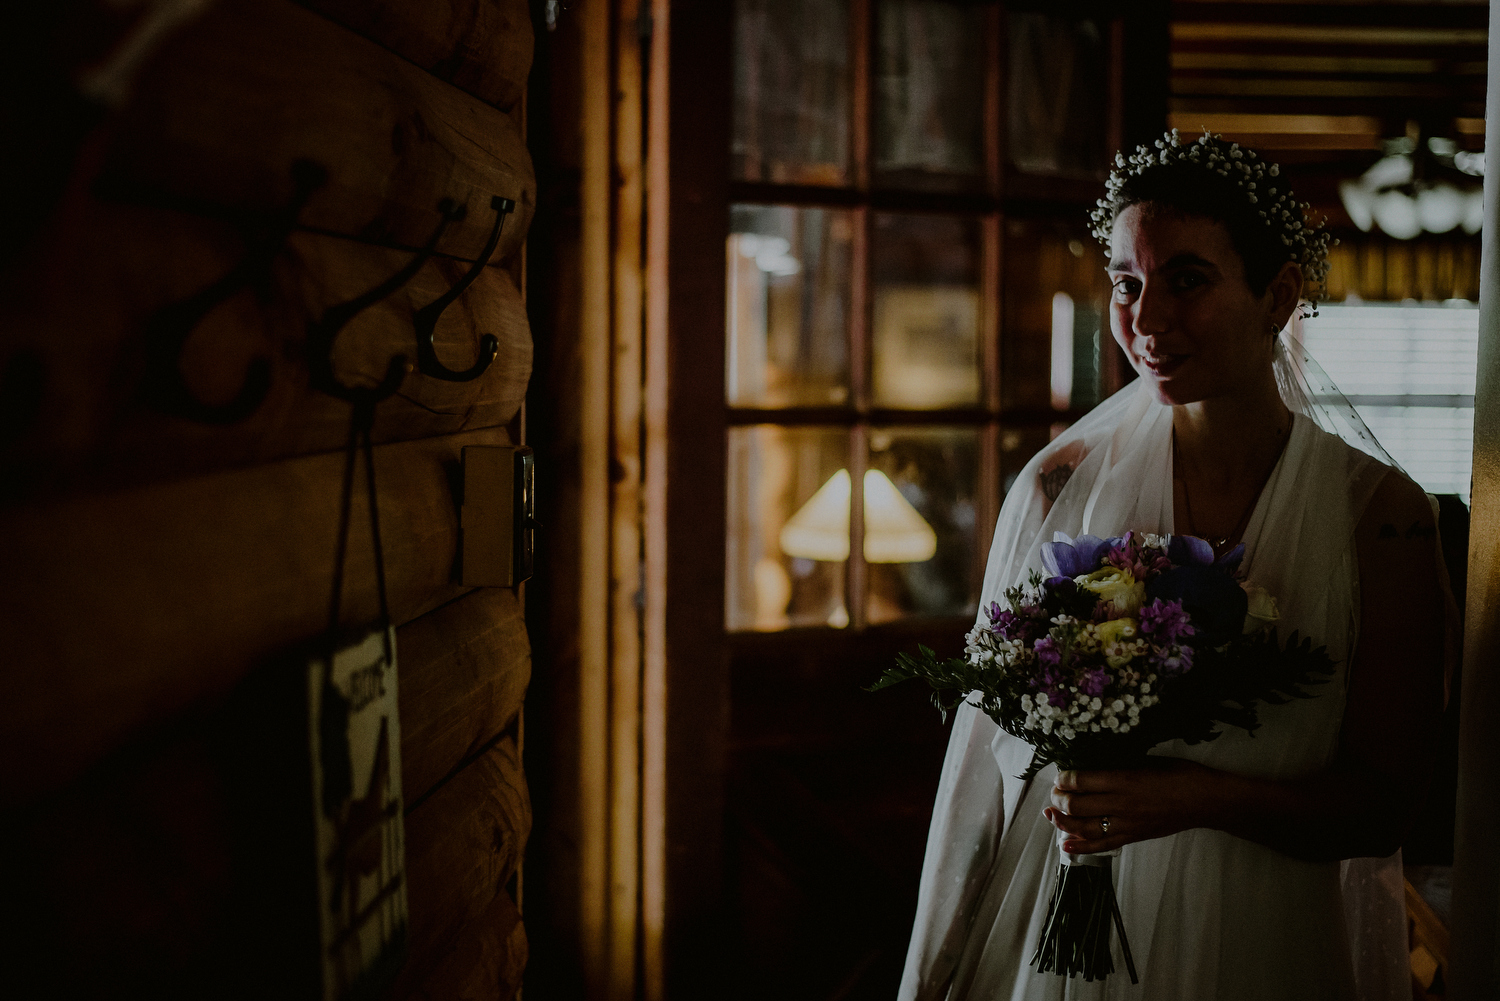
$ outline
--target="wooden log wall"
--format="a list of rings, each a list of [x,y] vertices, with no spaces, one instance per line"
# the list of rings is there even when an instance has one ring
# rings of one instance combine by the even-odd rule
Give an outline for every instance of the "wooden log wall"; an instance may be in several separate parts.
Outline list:
[[[352,318],[332,342],[332,372],[345,385],[375,385],[395,355],[416,361],[415,313],[453,288],[485,250],[500,197],[514,202],[492,254],[434,327],[435,353],[450,370],[470,367],[486,334],[499,341],[495,362],[472,382],[440,381],[408,365],[397,393],[378,406],[372,430],[386,578],[397,633],[409,919],[407,958],[386,998],[511,998],[518,992],[527,955],[518,871],[532,822],[521,752],[530,656],[520,589],[465,589],[459,582],[460,449],[469,444],[519,444],[533,348],[521,287],[524,240],[537,202],[522,101],[534,42],[525,0],[221,0],[73,1],[3,41],[12,104],[36,106],[5,118],[9,162],[31,149],[65,167],[51,183],[4,185],[8,228],[0,266],[0,838],[19,875],[5,894],[0,994],[17,997],[315,997],[311,813],[306,791],[305,653],[326,630],[351,405],[312,387],[310,333],[328,309],[379,287],[441,234],[411,279]],[[364,498],[356,490],[342,608],[345,625],[368,623],[379,613]],[[241,419],[216,423],[187,418],[159,392],[164,378],[211,408],[231,402],[257,370],[269,381]],[[156,335],[169,307],[205,295],[208,311],[166,363]]]

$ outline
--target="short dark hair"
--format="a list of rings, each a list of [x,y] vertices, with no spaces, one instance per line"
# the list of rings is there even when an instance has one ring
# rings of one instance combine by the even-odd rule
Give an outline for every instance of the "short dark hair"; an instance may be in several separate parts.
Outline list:
[[[1231,243],[1243,262],[1245,281],[1256,296],[1264,294],[1273,279],[1287,262],[1298,262],[1297,248],[1282,243],[1280,228],[1271,227],[1246,197],[1246,192],[1230,177],[1223,176],[1194,164],[1174,162],[1151,167],[1126,179],[1111,204],[1114,218],[1130,206],[1147,204],[1185,216],[1201,217],[1222,223],[1227,230]],[[1302,208],[1295,203],[1290,207],[1298,222],[1302,221]]]
[[[1242,263],[1246,282],[1253,294],[1262,295],[1286,263],[1297,263],[1304,277],[1303,299],[1312,305],[1325,294],[1330,235],[1307,215],[1309,207],[1297,201],[1279,176],[1279,166],[1264,161],[1254,151],[1209,133],[1188,142],[1173,129],[1152,145],[1141,145],[1129,156],[1118,154],[1106,185],[1106,195],[1090,214],[1093,234],[1107,249],[1113,226],[1120,212],[1133,205],[1148,204],[1174,214],[1206,218],[1223,224]]]

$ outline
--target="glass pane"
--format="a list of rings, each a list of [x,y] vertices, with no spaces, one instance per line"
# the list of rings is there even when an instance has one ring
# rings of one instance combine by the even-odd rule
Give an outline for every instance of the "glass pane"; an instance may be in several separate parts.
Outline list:
[[[735,89],[732,148],[733,176],[742,180],[787,183],[840,185],[848,182],[850,108],[847,0],[821,0],[815,4],[796,0],[736,0]]]
[[[979,404],[981,389],[979,354],[980,311],[979,280],[982,247],[980,220],[955,216],[876,214],[874,222],[873,399],[876,406],[923,409]]]
[[[877,16],[877,55],[872,85],[875,100],[874,167],[879,185],[934,190],[963,190],[983,187],[984,15],[977,5],[937,0],[881,0]]]
[[[1114,341],[1108,327],[1106,261],[1097,243],[1080,227],[1056,220],[1013,220],[1007,220],[1002,293],[1003,309],[1001,343],[1002,401],[1007,408],[1041,411],[1088,410],[1112,390]]]
[[[741,205],[732,207],[727,256],[727,400],[734,407],[838,406],[848,401],[848,314],[850,309],[852,212],[831,209]]]
[[[868,563],[867,617],[874,624],[914,615],[973,614],[982,581],[975,551],[979,428],[925,427],[872,428],[865,491],[866,524],[864,549]]]
[[[728,630],[778,630],[793,626],[848,625],[848,615],[844,599],[844,565],[848,555],[849,515],[848,436],[843,428],[757,426],[729,430],[726,620]]]
[[[1010,162],[1024,173],[1102,178],[1106,165],[1106,109],[1108,104],[1106,40],[1099,22],[1035,12],[1008,12],[1009,76],[1007,91],[1007,149]]]

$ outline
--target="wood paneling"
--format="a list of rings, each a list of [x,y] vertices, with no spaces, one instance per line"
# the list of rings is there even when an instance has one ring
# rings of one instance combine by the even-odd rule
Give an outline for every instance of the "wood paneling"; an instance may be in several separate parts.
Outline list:
[[[299,664],[288,661],[261,668],[219,705],[157,728],[89,770],[81,780],[25,809],[0,809],[0,848],[26,863],[7,887],[7,901],[26,921],[0,940],[8,987],[17,997],[312,998],[317,996],[315,912],[304,690]],[[459,772],[407,816],[405,829],[410,920],[408,961],[392,998],[506,998],[514,996],[527,955],[525,934],[508,887],[530,829],[530,804],[514,731]],[[403,756],[413,745],[403,733]]]
[[[723,988],[721,905],[724,734],[729,708],[723,629],[724,590],[725,430],[723,402],[725,288],[722,272],[703,263],[722,260],[727,224],[730,79],[733,35],[729,5],[653,0],[647,191],[645,374],[645,507],[643,663],[643,901],[646,998],[711,996]]]
[[[506,737],[444,784],[406,817],[406,847],[410,917],[408,961],[391,996],[398,998],[419,995],[429,980],[452,982],[490,976],[481,968],[490,962],[502,967],[507,950],[494,947],[509,940],[509,929],[504,928],[508,908],[501,904],[495,914],[497,898],[508,897],[507,885],[519,865],[531,822],[529,797],[515,736]],[[434,997],[466,997],[475,995],[430,993]]]
[[[167,415],[142,396],[147,377],[144,332],[154,312],[220,280],[246,253],[241,227],[224,221],[157,209],[97,203],[84,194],[53,231],[31,270],[12,284],[0,307],[0,360],[28,359],[41,370],[35,404],[0,433],[0,502],[73,488],[144,483],[341,448],[347,438],[349,404],[310,388],[305,353],[308,323],[329,307],[370,290],[412,259],[411,253],[313,233],[295,232],[276,258],[265,290],[245,288],[212,311],[186,341],[179,367],[193,395],[213,404],[234,398],[253,358],[270,360],[269,396],[247,419],[223,429]],[[531,371],[532,345],[522,296],[503,269],[484,268],[471,286],[444,311],[434,334],[440,359],[454,369],[472,363],[483,334],[498,338],[500,353],[485,374],[459,384],[409,373],[398,395],[378,408],[375,441],[411,439],[506,423],[518,410]],[[394,354],[417,358],[411,314],[447,291],[469,267],[451,259],[431,258],[406,286],[354,318],[335,340],[335,372],[345,383],[375,383]]]
[[[124,739],[128,733],[226,693],[256,662],[318,637],[326,627],[344,455],[333,453],[119,493],[14,508],[0,513],[0,630],[6,638],[6,671],[0,675],[0,792],[9,799],[65,779]],[[499,428],[380,447],[375,450],[386,571],[393,619],[403,624],[463,593],[456,577],[458,525],[453,483],[463,445],[509,443]],[[349,624],[374,620],[377,608],[366,507],[356,490],[344,595],[344,617]]]
[[[436,76],[485,101],[507,111],[517,102],[524,90],[532,60],[533,32],[526,0],[425,0],[421,4],[394,0],[300,0],[309,7],[390,49]]]
[[[465,445],[510,444],[531,371],[532,345],[518,278],[536,190],[520,109],[534,39],[524,0],[306,0],[226,0],[118,5],[69,2],[24,41],[8,38],[10,104],[40,110],[17,116],[16,149],[42,163],[4,197],[32,203],[6,238],[0,289],[0,704],[0,849],[26,871],[8,884],[0,951],[6,988],[24,997],[311,998],[320,993],[304,660],[327,629],[351,406],[310,386],[318,319],[401,273],[420,246],[436,250],[404,285],[352,318],[330,351],[338,381],[372,385],[397,355],[417,361],[416,313],[453,289],[483,252],[489,263],[443,313],[433,335],[441,365],[466,370],[488,334],[500,345],[485,374],[464,384],[407,372],[398,393],[378,406],[373,429],[381,536],[391,613],[398,627],[410,933],[407,967],[393,997],[514,997],[528,953],[513,882],[532,821],[517,737],[531,654],[516,590],[466,590],[458,580],[460,456]],[[362,469],[351,514],[342,608],[344,625],[368,624],[379,614]],[[233,401],[251,371],[263,374],[269,391],[235,420],[165,399],[176,382],[205,406]],[[164,317],[195,297],[211,305],[178,350]],[[515,201],[492,255],[485,250],[500,196]]]
[[[174,202],[238,208],[280,208],[292,197],[291,163],[307,158],[328,169],[328,182],[309,200],[300,220],[307,227],[405,247],[424,245],[438,219],[437,203],[445,197],[468,207],[468,217],[447,229],[438,251],[465,259],[476,257],[492,228],[491,195],[517,202],[493,259],[504,262],[519,249],[535,206],[535,182],[523,135],[513,118],[445,83],[380,46],[284,0],[224,0],[165,44],[138,81],[135,98],[113,124],[114,136],[103,155],[108,183],[160,194]]]
[[[420,984],[401,984],[389,995],[394,999],[406,998],[415,1001],[450,1001],[454,999],[507,999],[518,995],[528,955],[528,940],[516,905],[507,892],[500,892],[484,912],[473,920],[448,952],[441,957]]]
[[[520,708],[530,676],[530,651],[520,598],[514,589],[483,588],[407,624],[398,631],[402,741],[403,792],[407,803],[415,803],[462,762],[511,724]]]

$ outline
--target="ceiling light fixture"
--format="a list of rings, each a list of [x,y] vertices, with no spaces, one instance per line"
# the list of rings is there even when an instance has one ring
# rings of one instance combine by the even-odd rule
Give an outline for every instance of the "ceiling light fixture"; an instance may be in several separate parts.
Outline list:
[[[1484,154],[1462,151],[1454,140],[1435,136],[1422,140],[1419,129],[1412,122],[1405,137],[1385,142],[1387,155],[1357,179],[1340,182],[1339,190],[1345,208],[1357,228],[1367,232],[1376,226],[1387,235],[1404,241],[1424,233],[1446,233],[1460,227],[1468,234],[1478,233],[1483,223],[1483,184]]]

